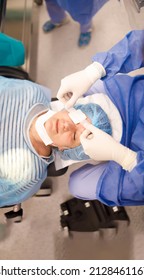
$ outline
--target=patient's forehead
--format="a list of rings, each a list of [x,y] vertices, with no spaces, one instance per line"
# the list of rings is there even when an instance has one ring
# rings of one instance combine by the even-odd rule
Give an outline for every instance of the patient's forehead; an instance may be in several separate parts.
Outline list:
[[[65,109],[63,109],[59,111],[54,115],[55,117],[64,118],[68,120],[70,119],[69,114],[69,112]]]

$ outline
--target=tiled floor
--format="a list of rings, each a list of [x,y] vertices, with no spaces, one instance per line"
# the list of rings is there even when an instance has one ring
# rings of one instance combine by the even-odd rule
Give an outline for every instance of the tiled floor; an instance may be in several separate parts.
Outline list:
[[[1,216],[0,233],[0,259],[144,259],[144,222],[144,211],[143,207],[127,207],[127,211],[132,223],[128,226],[121,224],[117,234],[113,237],[111,233],[104,233],[104,236],[97,236],[93,233],[74,233],[72,239],[65,237],[60,227],[59,221],[60,217],[59,211],[60,209],[59,205],[71,196],[68,191],[68,182],[69,174],[79,166],[77,165],[70,167],[66,174],[58,178],[51,178],[53,185],[53,194],[49,197],[40,198],[34,197],[23,203],[24,218],[21,224],[16,223],[7,225],[3,223],[3,216]],[[77,42],[79,34],[79,25],[70,18],[69,24],[55,30],[49,34],[42,33],[42,25],[48,18],[44,3],[42,6],[35,6],[34,8],[38,13],[38,42],[37,65],[36,81],[50,88],[52,92],[52,96],[56,96],[57,91],[59,87],[61,78],[88,65],[91,61],[91,57],[97,52],[108,50],[111,47],[123,37],[132,28],[137,28],[137,22],[134,23],[135,27],[131,27],[129,20],[129,16],[126,11],[124,1],[110,0],[97,14],[93,20],[93,34],[91,44],[87,47],[80,50],[77,46]],[[131,1],[126,1],[128,2],[133,5]]]

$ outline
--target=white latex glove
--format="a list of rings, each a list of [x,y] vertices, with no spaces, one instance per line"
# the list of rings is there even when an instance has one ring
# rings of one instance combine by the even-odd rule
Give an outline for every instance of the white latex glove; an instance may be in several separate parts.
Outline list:
[[[92,159],[98,161],[103,161],[112,160],[116,162],[120,165],[127,171],[131,171],[136,164],[137,163],[136,159],[137,153],[124,146],[118,142],[115,141],[112,136],[111,136],[99,129],[95,127],[91,124],[87,124],[86,130],[81,134],[80,139],[82,145],[84,149],[85,154],[86,154]]]
[[[97,62],[93,62],[92,64],[85,68],[85,69],[65,77],[65,78],[61,80],[61,85],[58,91],[57,96],[58,99],[65,104],[65,106],[67,109],[73,106],[79,97],[81,97],[92,85],[95,81],[106,75],[105,69],[104,68],[101,64]]]

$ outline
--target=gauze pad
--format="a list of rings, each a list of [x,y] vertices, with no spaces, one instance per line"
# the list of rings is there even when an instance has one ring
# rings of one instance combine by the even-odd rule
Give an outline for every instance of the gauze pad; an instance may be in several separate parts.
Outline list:
[[[50,137],[49,137],[44,125],[47,120],[55,114],[57,113],[51,110],[48,110],[48,112],[44,114],[43,114],[37,118],[35,125],[36,130],[39,136],[44,143],[46,147],[47,146],[53,143],[53,142]]]
[[[69,109],[68,110],[69,114],[68,114],[72,121],[76,124],[83,122],[87,117],[80,109],[76,110],[75,108],[71,108]]]
[[[87,116],[86,117],[85,113],[82,112],[81,109],[76,110],[75,108],[69,108],[71,109],[67,109],[69,113],[69,116],[74,123],[76,124],[81,123],[83,126],[84,127],[87,129],[87,125],[90,123],[86,120]]]

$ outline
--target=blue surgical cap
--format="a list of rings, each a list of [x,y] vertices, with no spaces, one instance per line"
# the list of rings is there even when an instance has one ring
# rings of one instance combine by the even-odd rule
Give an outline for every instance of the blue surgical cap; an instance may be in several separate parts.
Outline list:
[[[107,115],[102,108],[98,105],[93,103],[89,103],[89,104],[82,105],[84,104],[79,104],[74,106],[75,109],[79,109],[90,119],[92,124],[96,127],[111,135],[112,134],[112,130],[110,122]],[[72,160],[82,160],[89,159],[89,156],[85,154],[83,149],[82,145],[80,145],[74,148],[68,149],[60,152],[60,155],[62,159],[67,160],[71,159]]]

